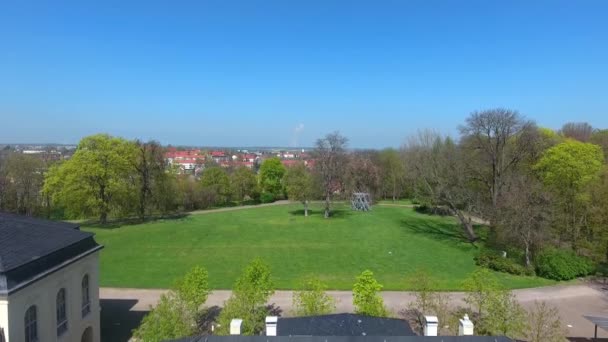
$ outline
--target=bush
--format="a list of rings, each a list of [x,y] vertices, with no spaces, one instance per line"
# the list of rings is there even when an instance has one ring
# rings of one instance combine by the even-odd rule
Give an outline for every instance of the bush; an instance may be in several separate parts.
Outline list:
[[[275,201],[275,195],[271,193],[267,192],[262,192],[260,196],[260,202],[263,203],[271,203]]]
[[[593,262],[585,257],[579,256],[570,251],[557,249],[547,249],[540,253],[536,259],[536,269],[539,276],[550,279],[557,280],[569,280],[581,276],[585,276],[591,274],[595,269]]]
[[[433,215],[446,216],[450,216],[453,214],[452,213],[449,208],[441,206],[432,206],[425,204],[420,204],[422,205],[418,205],[414,208],[416,212],[424,214]]]
[[[495,271],[517,275],[534,275],[534,270],[526,267],[522,265],[511,259],[505,258],[492,251],[482,251],[474,258],[477,265],[491,269]]]

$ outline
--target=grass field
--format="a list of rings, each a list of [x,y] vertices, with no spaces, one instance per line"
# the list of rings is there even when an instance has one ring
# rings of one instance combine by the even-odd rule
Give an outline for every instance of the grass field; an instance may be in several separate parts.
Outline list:
[[[438,278],[441,290],[459,290],[462,282],[475,268],[473,258],[478,248],[464,241],[455,220],[451,218],[428,216],[416,213],[410,208],[390,206],[375,206],[371,213],[352,212],[346,207],[339,207],[331,219],[323,219],[320,204],[313,204],[312,216],[304,217],[300,205],[290,204],[223,212],[192,215],[177,219],[162,220],[143,224],[119,226],[115,228],[82,227],[97,234],[97,241],[106,246],[101,255],[101,286],[148,288],[165,288],[195,265],[202,265],[208,269],[211,286],[216,289],[230,289],[244,266],[254,257],[260,257],[271,265],[273,275],[277,289],[296,289],[304,276],[316,275],[325,281],[331,289],[351,289],[355,276],[365,269],[371,269],[386,290],[407,290],[406,277],[421,267]],[[502,283],[511,288],[531,287],[551,284],[554,282],[534,277],[520,277],[497,274]]]

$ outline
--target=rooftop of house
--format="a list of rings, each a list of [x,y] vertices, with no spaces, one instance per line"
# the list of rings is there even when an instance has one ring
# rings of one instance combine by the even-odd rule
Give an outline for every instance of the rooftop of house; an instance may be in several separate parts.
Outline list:
[[[401,319],[376,317],[354,314],[343,313],[339,314],[333,314],[316,316],[300,317],[280,317],[277,324],[277,335],[280,336],[411,336],[415,335],[407,321]]]
[[[6,295],[23,287],[38,278],[68,264],[72,261],[101,248],[95,241],[92,233],[84,232],[79,230],[79,225],[65,222],[57,222],[0,212],[0,296]]]

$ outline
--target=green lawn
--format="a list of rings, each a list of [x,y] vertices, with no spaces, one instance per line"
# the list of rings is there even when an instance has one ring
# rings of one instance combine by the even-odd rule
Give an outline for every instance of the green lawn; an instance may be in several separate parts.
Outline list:
[[[353,212],[343,205],[330,220],[323,219],[320,204],[314,204],[311,216],[304,218],[300,204],[274,206],[189,216],[115,228],[82,228],[97,234],[97,241],[106,246],[101,255],[101,286],[148,288],[165,288],[195,265],[202,265],[209,270],[211,286],[216,289],[230,289],[244,266],[255,257],[260,257],[271,265],[277,289],[296,289],[302,278],[308,275],[315,275],[326,281],[331,289],[351,289],[356,275],[366,269],[372,270],[386,290],[407,290],[406,277],[419,268],[424,268],[437,277],[443,290],[459,290],[463,280],[475,267],[473,259],[477,248],[462,239],[459,228],[454,219],[422,215],[403,207],[375,206],[371,213]],[[510,288],[531,287],[552,284],[551,281],[533,277],[520,277],[497,274],[500,280]]]

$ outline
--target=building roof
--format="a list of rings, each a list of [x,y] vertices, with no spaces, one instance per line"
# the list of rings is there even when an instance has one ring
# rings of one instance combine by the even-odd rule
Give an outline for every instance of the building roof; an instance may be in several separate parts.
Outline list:
[[[512,342],[514,341],[506,337],[486,336],[391,336],[247,336],[240,335],[236,336],[204,336],[185,338],[177,340],[171,340],[171,342]]]
[[[80,231],[77,224],[45,220],[5,213],[0,213],[0,295],[4,295],[17,290],[25,286],[35,279],[48,273],[78,257],[88,254],[101,248],[95,241],[92,233]]]
[[[343,313],[336,314],[302,317],[280,317],[277,326],[277,335],[280,336],[411,336],[415,335],[407,321],[401,319],[376,317],[355,314]]]

